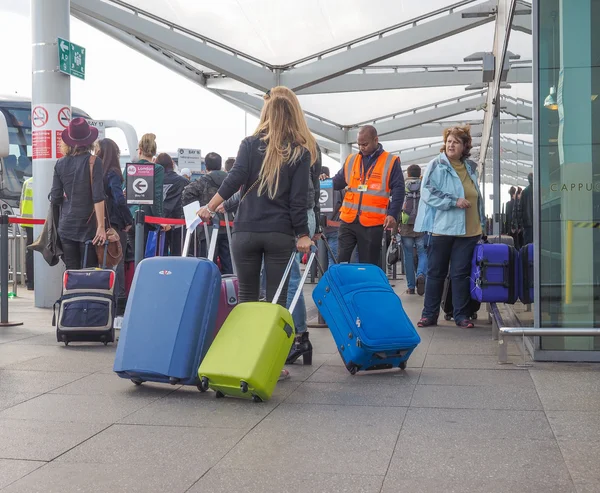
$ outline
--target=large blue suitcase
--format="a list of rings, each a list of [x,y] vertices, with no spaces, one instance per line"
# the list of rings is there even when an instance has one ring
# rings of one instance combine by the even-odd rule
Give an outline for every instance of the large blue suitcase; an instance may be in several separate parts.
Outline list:
[[[187,257],[153,257],[141,261],[136,270],[122,325],[113,369],[120,377],[130,379],[138,385],[145,381],[161,382],[174,384],[199,385],[197,370],[212,341],[220,297],[221,275],[215,263],[206,259]]]
[[[477,244],[473,252],[470,282],[471,297],[481,303],[488,302],[515,304],[518,296],[518,253],[512,246],[504,244]]]
[[[404,310],[400,299],[392,289],[384,272],[377,266],[369,264],[337,264],[329,267],[313,292],[313,299],[331,331],[340,354],[349,372],[354,375],[357,371],[379,370],[397,367],[404,369],[411,354],[421,340],[413,325]]]
[[[519,254],[519,267],[518,296],[522,303],[527,304],[533,303],[534,299],[534,281],[533,276],[534,260],[533,243],[521,247]]]

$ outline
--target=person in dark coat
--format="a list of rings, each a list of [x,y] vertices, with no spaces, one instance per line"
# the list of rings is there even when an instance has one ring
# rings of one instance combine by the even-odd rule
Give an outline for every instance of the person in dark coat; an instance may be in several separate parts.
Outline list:
[[[163,213],[165,218],[178,219],[184,219],[182,199],[182,192],[189,182],[185,177],[181,176],[175,172],[173,159],[166,153],[162,153],[157,156],[155,163],[164,168],[163,194]],[[168,253],[173,256],[180,256],[182,252],[182,226],[172,226],[169,230],[165,232],[165,248]]]

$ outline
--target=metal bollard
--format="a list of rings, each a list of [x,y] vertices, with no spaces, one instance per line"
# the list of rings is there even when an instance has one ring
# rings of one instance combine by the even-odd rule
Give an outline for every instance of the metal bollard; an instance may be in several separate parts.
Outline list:
[[[22,322],[9,322],[8,311],[8,307],[9,265],[9,250],[8,246],[9,228],[9,219],[8,215],[0,215],[0,327],[6,327],[22,325]]]
[[[135,213],[135,245],[134,256],[136,269],[139,263],[143,260],[144,256],[144,250],[145,240],[144,236],[145,224],[145,215],[144,211],[138,208]]]

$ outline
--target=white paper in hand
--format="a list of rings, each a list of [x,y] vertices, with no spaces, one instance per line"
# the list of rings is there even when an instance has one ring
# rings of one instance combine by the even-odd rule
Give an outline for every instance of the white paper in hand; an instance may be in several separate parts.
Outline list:
[[[201,209],[200,205],[198,201],[195,201],[183,207],[184,212],[184,216],[186,223],[186,227],[190,235],[202,221],[200,217],[197,216],[197,212]]]

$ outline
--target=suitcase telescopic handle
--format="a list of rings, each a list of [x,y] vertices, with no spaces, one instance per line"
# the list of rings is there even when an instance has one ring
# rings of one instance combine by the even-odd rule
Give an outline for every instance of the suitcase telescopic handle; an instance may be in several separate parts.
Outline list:
[[[317,250],[315,246],[311,246],[310,255],[297,290],[293,298],[288,312],[292,313],[298,301],[304,285],[309,274],[312,263],[315,258]],[[297,251],[295,248],[291,255],[280,283],[274,297],[272,304],[277,304],[282,291],[288,276],[295,261]]]
[[[86,242],[85,240],[84,256],[82,264],[82,268],[85,269],[87,265],[88,251],[89,245],[93,244],[93,240],[87,240]],[[107,252],[109,243],[108,238],[105,242],[104,247],[102,269],[106,269],[107,261]]]

